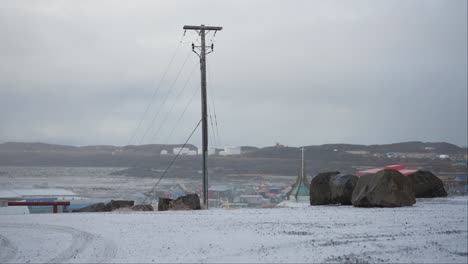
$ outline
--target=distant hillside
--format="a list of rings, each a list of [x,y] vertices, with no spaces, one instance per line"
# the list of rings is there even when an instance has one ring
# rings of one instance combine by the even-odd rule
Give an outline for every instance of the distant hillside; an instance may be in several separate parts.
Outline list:
[[[328,146],[323,147],[319,146],[309,146],[305,148],[305,158],[310,160],[341,161],[359,161],[363,159],[363,157],[358,155],[349,154],[342,150],[335,151],[335,148],[331,148]],[[254,158],[275,158],[296,159],[300,159],[301,155],[301,147],[274,146],[262,148],[243,155],[245,156]],[[366,159],[371,159],[370,157],[366,157]]]
[[[160,155],[162,150],[167,150],[171,155],[173,148],[182,146],[182,144],[165,145],[159,144],[119,146],[100,145],[79,147],[40,143],[7,142],[0,145],[0,166],[67,166],[98,167],[102,166],[111,167],[142,167],[165,168],[174,157],[170,155]],[[333,170],[352,171],[355,166],[379,166],[397,163],[413,163],[424,164],[423,160],[410,160],[390,159],[373,155],[375,153],[398,152],[431,152],[442,154],[462,153],[466,150],[452,144],[444,143],[403,142],[394,144],[376,145],[330,144],[305,147],[305,158],[308,162],[308,167],[311,172],[322,170]],[[300,147],[291,147],[279,145],[261,148],[246,146],[241,147],[243,154],[235,156],[210,156],[209,161],[215,173],[224,175],[248,173],[260,173],[286,175],[293,175],[297,173],[297,168],[301,155]],[[180,157],[174,166],[175,172],[184,175],[194,175],[200,170],[201,156],[190,156]],[[428,160],[425,164],[447,163],[442,167],[447,167],[450,161],[440,161]],[[348,151],[367,152],[362,155],[356,155]],[[198,150],[195,145],[186,145],[190,150]]]
[[[366,151],[370,153],[405,152],[433,153],[442,154],[447,154],[464,152],[464,149],[452,144],[442,142],[436,143],[414,142],[406,142],[389,144],[377,145],[330,144],[305,146],[306,152],[306,157],[313,159],[319,158],[324,159],[334,159],[338,160],[345,159],[353,160],[356,155],[346,153],[349,151]],[[174,148],[183,146],[180,144],[173,144],[169,145],[159,144],[137,145],[120,146],[100,145],[78,147],[74,146],[40,143],[7,142],[0,144],[0,153],[64,153],[101,154],[109,153],[115,155],[121,153],[130,154],[159,155],[163,149],[171,153]],[[300,147],[291,147],[278,145],[263,148],[259,148],[251,146],[242,146],[241,149],[245,157],[287,158],[298,158],[300,154]],[[198,150],[196,146],[189,144],[185,146],[191,150]]]
[[[163,144],[133,145],[123,146],[123,147],[107,145],[97,145],[77,147],[73,146],[41,143],[8,142],[0,144],[0,152],[7,153],[25,153],[29,152],[40,153],[66,152],[71,153],[113,153],[115,154],[121,152],[139,154],[159,154],[163,150],[167,150],[168,152],[172,152],[173,148],[182,147],[184,144],[177,144],[167,145]],[[189,144],[185,146],[191,150],[197,150],[196,146]]]
[[[49,151],[74,151],[79,149],[78,147],[65,145],[61,145],[42,143],[33,143],[13,142],[8,142],[0,144],[0,151],[3,152],[26,152]]]
[[[433,143],[427,142],[419,142],[415,141],[413,142],[407,142],[390,144],[382,145],[373,145],[369,146],[370,150],[376,152],[380,151],[380,152],[384,151],[389,152],[427,152],[427,153],[431,152],[441,154],[457,153],[458,152],[463,151],[463,149],[453,144],[442,142]]]
[[[76,167],[91,167],[154,168],[158,170],[165,169],[172,160],[174,155],[160,155],[161,150],[166,150],[171,154],[173,148],[182,146],[182,144],[165,145],[155,144],[136,146],[111,146],[103,145],[76,147],[41,143],[31,143],[9,142],[0,144],[0,166],[53,166]],[[454,167],[451,160],[437,160],[387,158],[373,153],[400,152],[431,152],[448,154],[457,153],[463,153],[467,150],[451,144],[445,143],[404,142],[392,144],[367,146],[363,145],[341,144],[330,144],[315,146],[306,146],[305,158],[309,175],[313,175],[321,171],[340,171],[346,173],[354,173],[358,167],[380,166],[398,163],[402,163],[411,168],[422,168],[432,170],[449,172],[459,170],[466,170],[466,167]],[[249,146],[241,147],[243,154],[231,156],[209,156],[208,162],[210,173],[214,177],[229,177],[229,175],[253,175],[257,174],[276,175],[297,175],[300,163],[301,153],[300,147],[276,146],[258,148]],[[180,156],[169,173],[175,177],[200,177],[201,159],[200,155],[194,156]],[[149,169],[136,170],[136,174],[149,177],[155,173]],[[197,146],[191,145],[186,146],[192,150],[197,150]],[[359,155],[348,152],[353,151],[365,154]],[[123,171],[132,174],[135,170]]]
[[[260,149],[258,147],[250,146],[241,146],[241,151],[242,153],[246,153],[256,151]]]
[[[406,142],[387,144],[377,145],[363,145],[341,144],[329,144],[314,146],[307,146],[306,149],[313,149],[332,150],[336,149],[339,151],[367,151],[376,153],[399,152],[408,152],[431,153],[444,154],[457,153],[463,151],[463,148],[457,146],[453,144],[442,142],[433,143],[427,142],[412,141]]]
[[[305,146],[305,155],[308,159],[331,160],[339,160],[356,161],[362,159],[357,156],[347,152],[350,151],[362,151],[369,152],[369,154],[377,153],[384,154],[390,152],[401,152],[424,153],[450,154],[463,152],[464,149],[449,143],[435,143],[413,142],[403,142],[401,143],[379,145],[369,145],[337,144],[329,144]],[[244,155],[251,157],[286,158],[296,158],[300,157],[300,147],[290,147],[278,145],[276,146],[266,147],[252,151]]]

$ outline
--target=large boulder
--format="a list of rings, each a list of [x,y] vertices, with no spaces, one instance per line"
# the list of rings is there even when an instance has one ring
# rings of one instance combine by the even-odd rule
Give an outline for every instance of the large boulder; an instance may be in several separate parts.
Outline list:
[[[320,173],[313,178],[310,185],[310,205],[322,205],[334,203],[332,201],[332,196],[330,186],[330,181],[331,177],[339,174],[339,172],[327,172],[323,173]]]
[[[169,210],[169,209],[171,205],[174,200],[169,198],[167,198],[159,197],[158,206],[158,211],[165,211]]]
[[[336,204],[347,205],[351,205],[352,194],[358,180],[358,177],[354,175],[349,174],[347,175],[335,175],[330,178],[330,182],[331,198],[332,202]]]
[[[408,177],[412,183],[414,193],[416,198],[421,198],[442,197],[446,197],[447,193],[445,189],[442,181],[436,176],[429,171],[424,171],[420,170],[415,173],[408,176]]]
[[[201,209],[201,205],[200,200],[198,194],[186,194],[188,195],[181,196],[174,200],[173,199],[165,198],[159,198],[158,209],[158,211],[177,210],[199,210]]]
[[[138,205],[133,205],[135,206],[131,207],[131,210],[136,211],[154,211],[154,209],[152,205],[148,204],[142,204]]]
[[[198,194],[186,194],[188,195],[178,197],[175,201],[177,203],[181,203],[188,207],[188,209],[195,210],[200,210],[201,208],[200,198],[199,198]]]
[[[352,194],[352,202],[353,206],[362,207],[390,207],[411,206],[416,202],[415,197],[410,179],[409,179],[398,171],[386,169],[374,174],[366,174],[360,177]]]
[[[103,203],[97,203],[79,209],[75,209],[71,211],[74,212],[107,212],[111,211],[111,208],[105,204]]]
[[[134,205],[134,201],[132,200],[111,200],[107,205],[109,208],[110,206],[111,211],[116,210],[122,208],[130,208]]]

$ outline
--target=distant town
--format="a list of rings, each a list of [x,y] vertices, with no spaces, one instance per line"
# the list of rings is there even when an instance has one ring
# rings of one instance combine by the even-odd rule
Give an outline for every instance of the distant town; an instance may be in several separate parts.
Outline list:
[[[34,182],[36,187],[48,182],[47,187],[67,186],[68,190],[60,190],[58,195],[64,191],[71,192],[73,196],[101,200],[116,198],[131,198],[137,201],[146,195],[154,181],[159,178],[175,155],[181,156],[152,195],[159,197],[175,198],[188,193],[197,193],[202,198],[200,150],[195,145],[148,145],[115,147],[117,146],[88,146],[80,147],[34,143],[2,143],[0,147],[0,174],[6,182],[12,182],[10,177],[15,177],[18,184],[10,188],[16,190],[19,196],[10,198],[20,199],[23,193],[20,178],[24,177]],[[209,181],[208,199],[210,207],[269,207],[276,206],[289,199],[288,195],[297,179],[300,170],[301,148],[285,146],[278,143],[272,146],[261,148],[249,146],[240,146],[208,149],[209,159]],[[304,146],[304,150],[307,182],[319,173],[326,171],[338,171],[342,173],[355,175],[361,171],[400,163],[410,170],[429,170],[442,180],[447,191],[451,194],[463,194],[468,192],[467,176],[468,156],[467,149],[446,143],[404,142],[384,145],[371,145],[331,144],[315,146]],[[69,185],[67,177],[77,177],[81,178],[92,177],[84,183],[87,187]],[[92,178],[106,181],[103,191],[89,191],[98,188]],[[125,188],[116,179],[124,179],[129,182]],[[43,188],[39,188],[41,197],[46,198],[43,194]],[[51,198],[58,194],[50,193]],[[29,178],[32,173],[37,176]],[[29,190],[28,195],[34,195]],[[133,181],[136,176],[139,180]]]

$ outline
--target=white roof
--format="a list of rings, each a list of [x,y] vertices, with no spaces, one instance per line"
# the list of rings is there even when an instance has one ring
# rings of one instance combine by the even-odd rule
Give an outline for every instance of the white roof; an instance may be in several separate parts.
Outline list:
[[[0,190],[0,198],[17,198],[35,196],[73,196],[77,195],[73,192],[68,190],[55,188],[43,188],[41,189],[12,189]]]
[[[30,213],[28,207],[24,206],[7,206],[5,207],[0,207],[0,215],[11,215],[24,214],[28,214]]]

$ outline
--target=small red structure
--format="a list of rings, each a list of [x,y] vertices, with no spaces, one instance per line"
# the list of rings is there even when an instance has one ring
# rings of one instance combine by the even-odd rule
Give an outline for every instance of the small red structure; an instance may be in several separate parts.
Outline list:
[[[406,168],[404,166],[400,164],[395,164],[397,165],[391,165],[383,167],[370,169],[362,171],[358,171],[357,174],[358,178],[359,177],[365,174],[374,174],[386,169],[390,169],[399,171],[401,173],[406,176],[413,174],[417,172],[417,170],[404,169]]]
[[[70,201],[41,201],[31,202],[13,201],[9,201],[8,204],[8,206],[53,206],[53,213],[58,213],[58,207],[59,205],[64,206],[68,206],[70,205]]]

